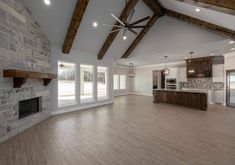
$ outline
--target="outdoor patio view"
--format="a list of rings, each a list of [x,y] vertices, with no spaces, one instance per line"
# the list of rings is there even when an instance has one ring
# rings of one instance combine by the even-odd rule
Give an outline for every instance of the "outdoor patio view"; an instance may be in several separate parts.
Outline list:
[[[75,73],[76,67],[75,69],[75,64],[71,63],[68,63],[58,62],[58,105],[59,107],[68,105],[75,104],[76,103],[75,90]]]

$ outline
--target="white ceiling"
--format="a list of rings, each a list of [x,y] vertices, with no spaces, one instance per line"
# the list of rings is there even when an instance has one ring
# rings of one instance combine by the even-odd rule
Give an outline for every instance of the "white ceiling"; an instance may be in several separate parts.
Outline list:
[[[116,23],[115,19],[110,15],[112,13],[119,17],[122,11],[125,6],[125,0],[90,0],[87,10],[83,18],[82,24],[81,24],[76,37],[76,41],[74,43],[73,48],[77,49],[97,55],[99,51],[106,39],[112,28],[113,27],[103,27],[102,24],[108,24],[112,25]],[[112,44],[106,55],[112,56],[112,57],[116,55],[116,57],[120,56],[128,47],[134,40],[136,36],[129,32],[127,32],[128,40],[123,41],[122,36],[123,31],[121,31],[116,38]],[[146,6],[142,0],[140,0],[135,7],[135,13],[132,22],[133,22],[146,16],[150,16],[154,13]],[[92,24],[95,20],[100,25],[96,28],[93,27]],[[135,30],[138,32],[141,30]],[[146,24],[146,22],[143,23]]]
[[[216,11],[204,8],[197,7],[192,5],[181,2],[174,0],[159,0],[160,3],[166,8],[177,12],[180,13],[196,18],[213,24],[217,25],[233,30],[235,30],[235,16],[226,14]],[[195,12],[196,7],[197,8],[200,8],[200,12]]]
[[[48,37],[52,44],[58,45],[62,45],[68,29],[70,22],[77,0],[51,0],[51,4],[50,6],[46,6],[43,1],[44,0],[23,0],[28,8],[32,12],[34,19],[38,22],[42,29]]]
[[[128,38],[125,42],[122,38],[122,32],[119,33],[106,54],[105,57],[114,57],[119,64],[128,64],[133,61],[136,65],[141,65],[163,63],[163,55],[168,55],[170,61],[174,61],[183,60],[187,55],[189,51],[195,51],[197,56],[207,56],[213,52],[217,54],[222,54],[229,51],[229,49],[234,45],[228,45],[229,40],[197,27],[166,16],[164,16],[158,20],[132,53],[128,59],[123,60],[119,60],[135,38],[135,35],[127,32]],[[88,6],[74,42],[72,49],[77,49],[81,51],[91,53],[96,58],[99,51],[108,35],[112,28],[103,27],[102,24],[114,24],[115,20],[110,15],[111,12],[118,16],[119,16],[125,5],[125,0],[90,0]],[[51,0],[52,4],[49,6],[44,5],[43,0],[24,0],[36,20],[41,26],[47,35],[52,44],[62,47],[63,42],[66,35],[77,0]],[[201,9],[200,13],[195,12],[195,6],[190,5],[173,0],[160,0],[160,2],[165,8],[209,22],[218,25],[234,30],[235,30],[235,16],[228,15],[207,9]],[[132,21],[148,16],[152,15],[152,11],[140,0],[135,8],[136,12]],[[96,20],[100,25],[96,28],[91,25]]]

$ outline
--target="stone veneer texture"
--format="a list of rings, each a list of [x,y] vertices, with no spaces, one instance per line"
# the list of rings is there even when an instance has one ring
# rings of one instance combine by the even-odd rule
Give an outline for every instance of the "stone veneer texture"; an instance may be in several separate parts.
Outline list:
[[[3,78],[3,69],[17,69],[42,72],[51,72],[50,59],[50,48],[49,41],[40,28],[40,27],[32,17],[30,11],[26,8],[21,0],[0,0],[0,141],[4,140],[16,134],[48,117],[50,114],[50,88],[43,86],[42,80],[32,79],[27,80],[26,84],[24,84],[22,88],[14,89],[13,86],[12,79],[7,79]],[[19,111],[18,110],[20,100],[31,99],[29,98],[42,97],[42,112],[33,115],[20,120],[18,118]]]
[[[216,91],[220,90],[224,90],[224,83],[222,82],[213,82],[213,79],[209,78],[191,78],[186,82],[181,82],[180,85],[181,88],[190,88],[197,89],[214,90]]]

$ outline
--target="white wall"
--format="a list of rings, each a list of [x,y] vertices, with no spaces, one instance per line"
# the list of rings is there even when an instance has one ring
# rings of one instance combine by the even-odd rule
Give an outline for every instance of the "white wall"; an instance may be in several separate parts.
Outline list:
[[[141,66],[135,68],[136,76],[134,80],[134,89],[133,94],[137,94],[144,95],[152,96],[153,80],[153,75],[152,75],[154,70],[160,70],[164,69],[164,64],[159,64],[155,65],[151,65]],[[168,63],[168,67],[171,68],[185,65],[185,62],[183,61],[179,61],[181,62]]]
[[[94,65],[95,70],[93,71],[96,72],[96,66],[104,66],[108,67],[109,71],[108,76],[108,81],[109,91],[108,96],[109,94],[109,100],[97,101],[95,97],[95,102],[89,102],[91,103],[81,104],[80,101],[79,96],[80,92],[80,88],[78,85],[76,88],[78,98],[76,99],[78,100],[76,105],[59,108],[58,107],[58,98],[57,100],[58,94],[58,86],[57,81],[53,81],[52,86],[52,114],[56,114],[66,112],[87,108],[95,106],[98,106],[110,103],[114,102],[113,101],[114,94],[113,91],[113,65],[114,63],[113,58],[106,57],[105,56],[103,60],[97,60],[97,56],[96,55],[83,52],[73,49],[71,50],[70,54],[63,54],[61,48],[62,47],[52,46],[51,52],[52,56],[51,63],[52,61],[52,71],[53,73],[57,73],[57,62],[60,61],[64,61],[69,62],[76,63],[77,67],[77,74],[76,72],[77,80],[80,76],[80,72],[79,68],[80,64],[87,64]],[[97,92],[96,91],[96,86],[95,84],[94,95],[95,96],[96,96]],[[96,78],[95,76],[95,80],[96,82]]]
[[[133,86],[132,83],[133,85],[132,80],[134,78],[129,78],[127,74],[128,74],[129,70],[129,68],[130,67],[126,66],[115,65],[114,68],[114,74],[126,75],[127,76],[126,80],[127,80],[126,84],[127,86],[125,87],[128,87],[124,90],[114,90],[114,96],[117,96],[126,95],[130,94]]]

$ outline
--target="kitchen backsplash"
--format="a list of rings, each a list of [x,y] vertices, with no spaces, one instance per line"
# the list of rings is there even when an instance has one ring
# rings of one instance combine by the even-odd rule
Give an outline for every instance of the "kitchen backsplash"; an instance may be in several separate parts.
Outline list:
[[[216,90],[216,91],[220,90],[224,90],[224,83],[222,82],[213,82],[213,79],[209,78],[190,78],[192,79],[188,79],[187,82],[181,82],[180,84],[180,88],[188,88],[199,89],[212,90]]]

